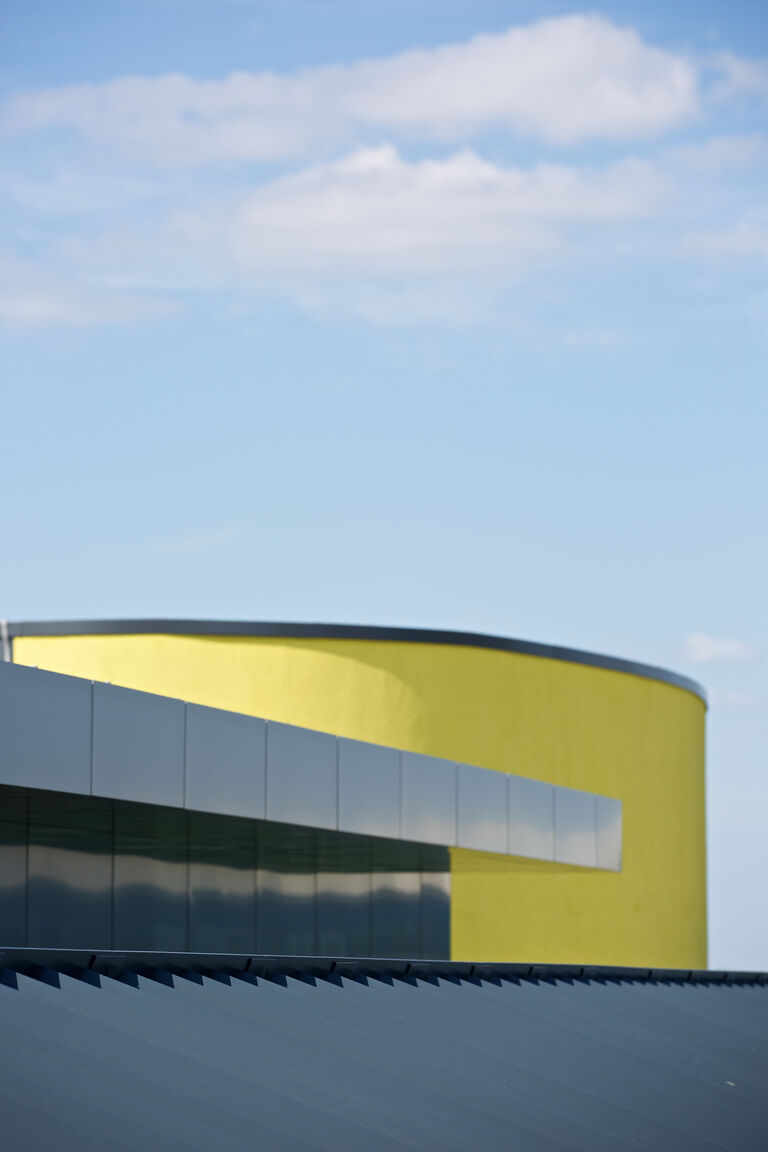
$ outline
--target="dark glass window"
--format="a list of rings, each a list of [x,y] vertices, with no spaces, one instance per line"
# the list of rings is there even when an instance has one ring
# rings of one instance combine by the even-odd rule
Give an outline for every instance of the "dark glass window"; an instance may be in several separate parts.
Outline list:
[[[448,959],[450,932],[450,867],[448,849],[282,824],[54,792],[0,786],[0,945],[22,946],[303,955],[365,956]]]

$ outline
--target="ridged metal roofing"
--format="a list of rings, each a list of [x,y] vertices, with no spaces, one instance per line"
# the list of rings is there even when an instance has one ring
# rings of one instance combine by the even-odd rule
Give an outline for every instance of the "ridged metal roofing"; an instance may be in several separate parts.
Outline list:
[[[0,954],[0,1109],[4,1146],[15,1151],[192,1149],[271,1152],[343,1149],[537,1150],[669,1149],[675,1152],[766,1149],[768,1128],[768,992],[765,977],[591,969],[268,958],[43,953],[29,950]]]

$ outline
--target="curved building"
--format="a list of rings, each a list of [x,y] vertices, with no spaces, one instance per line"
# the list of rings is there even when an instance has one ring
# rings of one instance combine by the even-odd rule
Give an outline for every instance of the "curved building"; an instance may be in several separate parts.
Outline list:
[[[10,624],[13,663],[60,674],[50,684],[90,683],[88,767],[83,758],[81,795],[111,837],[101,853],[112,870],[108,947],[169,947],[164,941],[121,938],[115,925],[131,922],[113,875],[136,873],[128,887],[137,909],[154,882],[186,895],[184,948],[317,954],[418,955],[477,961],[512,961],[698,969],[706,966],[704,751],[706,702],[697,684],[662,670],[587,653],[480,635],[366,627],[185,621],[95,621]],[[41,783],[14,766],[2,778],[8,801],[25,802],[28,841],[50,825],[52,798],[70,793],[55,777]],[[284,923],[235,947],[217,918],[215,893],[233,885],[240,895],[229,901],[260,923]],[[138,737],[167,743],[179,773],[163,792],[164,767],[150,768],[151,750],[129,749]],[[30,674],[27,704],[6,709],[28,717],[14,747],[36,739]],[[222,948],[210,947],[216,929],[196,942],[194,924],[220,925]],[[301,915],[309,926],[302,936],[290,933]],[[251,860],[252,833],[261,845],[259,859]],[[33,828],[32,802],[46,809]],[[94,947],[99,941],[67,939],[72,946]]]

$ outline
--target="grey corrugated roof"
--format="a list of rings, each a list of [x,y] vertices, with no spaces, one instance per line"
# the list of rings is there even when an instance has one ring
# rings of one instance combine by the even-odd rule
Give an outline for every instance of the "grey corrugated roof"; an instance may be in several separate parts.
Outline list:
[[[170,975],[172,961],[120,961],[121,980],[75,968],[78,979],[17,960],[33,976],[6,969],[0,992],[0,1106],[4,1146],[15,1151],[196,1149],[259,1152],[338,1149],[533,1150],[671,1149],[675,1152],[765,1149],[768,1140],[768,986],[761,982],[622,979],[610,970],[577,980],[557,973],[540,980],[508,974],[485,979],[467,976],[468,968],[418,966],[424,977],[387,975],[351,978],[327,970],[317,978],[306,970],[284,975],[279,964],[265,965],[272,978],[232,973]]]

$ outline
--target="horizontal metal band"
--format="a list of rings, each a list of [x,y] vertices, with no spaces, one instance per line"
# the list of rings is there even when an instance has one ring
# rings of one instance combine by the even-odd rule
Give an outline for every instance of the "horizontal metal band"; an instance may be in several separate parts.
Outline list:
[[[46,974],[58,972],[71,975],[93,973],[118,978],[126,974],[209,975],[252,975],[272,979],[282,977],[355,977],[423,979],[443,978],[475,981],[506,979],[545,980],[615,980],[641,982],[768,984],[768,972],[646,968],[642,967],[559,965],[494,962],[482,962],[319,956],[288,956],[211,953],[126,951],[30,948],[0,948],[0,969],[15,971],[45,979]]]
[[[707,704],[705,689],[693,679],[662,668],[620,658],[564,647],[471,632],[340,624],[142,619],[30,622],[8,622],[9,637],[38,636],[156,634],[209,635],[298,639],[331,639],[432,644],[489,649],[532,656],[619,672],[671,685],[692,693]]]
[[[0,783],[234,816],[446,847],[457,847],[612,871],[621,870],[622,801],[523,777],[364,742],[20,665],[0,663],[0,728],[3,734]]]

